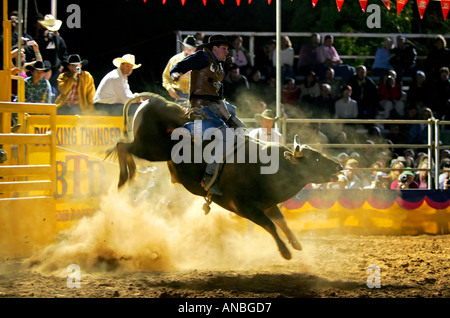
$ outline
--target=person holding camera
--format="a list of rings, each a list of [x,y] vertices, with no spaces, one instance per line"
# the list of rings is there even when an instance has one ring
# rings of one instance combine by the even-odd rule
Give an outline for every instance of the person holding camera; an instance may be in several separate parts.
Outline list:
[[[89,112],[94,110],[93,100],[96,91],[93,77],[89,72],[82,70],[82,67],[87,64],[87,60],[82,60],[78,54],[69,55],[68,61],[63,61],[62,65],[65,66],[65,71],[59,75],[58,80],[59,89],[61,93],[55,101],[58,107],[57,112],[58,115],[72,115]]]
[[[412,171],[408,170],[404,170],[400,175],[397,180],[394,180],[391,184],[391,189],[417,189],[420,187],[419,186],[415,180],[414,182],[415,175]]]
[[[397,75],[395,71],[389,70],[387,75],[384,78],[378,85],[378,91],[380,102],[380,106],[384,111],[384,119],[394,119],[403,118],[405,114],[405,105],[402,99],[403,92],[401,83],[396,80]]]
[[[443,189],[446,190],[450,188],[450,159],[444,158],[441,162],[440,168],[442,171],[441,175],[440,173],[439,176],[439,189]]]
[[[67,47],[65,42],[58,32],[62,24],[62,20],[57,20],[52,14],[46,14],[43,20],[38,20],[39,24],[44,27],[39,30],[39,34],[36,40],[40,48],[43,60],[48,60],[52,66],[52,77],[49,79],[52,86],[58,89],[58,84],[57,80],[63,69],[62,62],[68,59]]]

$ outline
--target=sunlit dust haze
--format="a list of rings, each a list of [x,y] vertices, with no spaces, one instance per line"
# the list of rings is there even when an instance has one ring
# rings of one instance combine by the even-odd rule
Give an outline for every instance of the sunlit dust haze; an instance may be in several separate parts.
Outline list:
[[[65,272],[68,265],[77,263],[84,272],[109,270],[132,271],[140,270],[149,271],[164,271],[198,269],[254,268],[265,263],[286,262],[279,253],[274,240],[268,233],[257,226],[213,203],[209,214],[205,215],[202,207],[205,202],[203,198],[192,195],[179,184],[171,184],[167,166],[161,164],[151,172],[151,177],[139,178],[118,191],[114,184],[103,197],[100,208],[94,215],[80,219],[74,226],[59,233],[57,242],[49,246],[27,259],[26,263],[38,271],[45,273]]]

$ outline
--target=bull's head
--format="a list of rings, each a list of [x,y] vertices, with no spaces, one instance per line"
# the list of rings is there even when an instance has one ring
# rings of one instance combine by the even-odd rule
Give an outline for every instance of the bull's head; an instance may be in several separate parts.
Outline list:
[[[294,147],[293,152],[288,151],[284,152],[284,156],[292,163],[296,165],[306,174],[310,175],[311,181],[316,183],[323,182],[330,182],[330,176],[333,180],[339,171],[340,172],[343,168],[338,162],[321,153],[317,150],[307,145],[301,145],[297,135],[294,138]]]

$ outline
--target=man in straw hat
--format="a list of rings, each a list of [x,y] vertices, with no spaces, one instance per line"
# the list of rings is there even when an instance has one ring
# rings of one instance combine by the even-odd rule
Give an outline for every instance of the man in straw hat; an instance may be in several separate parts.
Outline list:
[[[219,34],[210,36],[207,42],[202,43],[198,48],[198,50],[175,65],[170,72],[170,74],[174,81],[178,81],[184,73],[191,71],[190,80],[190,92],[189,99],[191,108],[198,110],[206,114],[208,119],[202,120],[202,129],[213,127],[219,128],[222,132],[223,143],[225,149],[226,142],[226,128],[230,127],[234,128],[246,126],[236,117],[236,107],[224,101],[222,82],[224,78],[224,69],[222,64],[226,59],[230,49],[234,47],[232,43],[228,42],[225,36]],[[217,162],[212,162],[206,166],[205,174],[202,180],[202,185],[208,192],[222,196],[222,192],[214,181],[213,176],[217,166]],[[224,149],[224,153],[228,152]]]
[[[255,119],[259,120],[261,128],[253,129],[249,134],[249,136],[260,140],[264,142],[272,142],[283,143],[283,138],[282,134],[275,129],[273,129],[274,123],[279,119],[274,114],[274,112],[270,109],[266,109],[260,114],[256,114]]]
[[[116,68],[105,75],[98,86],[94,98],[94,102],[96,110],[103,110],[112,115],[122,115],[123,105],[131,98],[135,98],[136,94],[131,92],[128,81],[128,77],[134,72],[132,71],[142,66],[140,64],[136,64],[134,55],[130,54],[126,54],[121,57],[116,58],[113,60],[113,64]]]
[[[167,90],[169,94],[177,103],[181,103],[188,99],[189,95],[189,89],[190,71],[184,74],[175,82],[170,75],[170,71],[172,67],[185,58],[195,52],[196,48],[196,40],[193,35],[189,35],[181,42],[183,46],[183,51],[173,56],[168,62],[163,72],[162,77],[162,83],[163,87]]]
[[[62,62],[68,59],[67,47],[65,42],[58,32],[62,24],[62,21],[57,19],[51,14],[47,14],[43,19],[38,21],[43,28],[39,30],[39,34],[36,40],[39,46],[43,60],[48,60],[52,66],[52,76],[49,82],[56,88],[58,88],[57,79],[62,70]]]
[[[95,92],[95,86],[93,77],[89,72],[82,70],[82,66],[87,64],[87,60],[82,60],[78,54],[73,54],[65,61],[63,61],[63,66],[65,67],[65,71],[58,76],[58,81],[59,89],[61,93],[55,101],[58,107],[58,114],[65,115],[72,115],[89,112],[94,110],[93,99]]]

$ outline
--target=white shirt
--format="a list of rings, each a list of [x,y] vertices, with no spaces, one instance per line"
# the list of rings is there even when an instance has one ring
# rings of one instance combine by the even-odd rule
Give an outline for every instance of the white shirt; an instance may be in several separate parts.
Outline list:
[[[113,70],[103,77],[95,93],[93,103],[116,104],[125,104],[129,98],[134,98],[137,94],[132,93],[129,86],[128,81],[123,75],[119,68]]]
[[[248,135],[253,138],[258,139],[264,142],[272,142],[283,143],[283,138],[281,134],[276,129],[272,128],[270,134],[267,134],[267,129],[259,128],[255,129],[253,129]]]
[[[335,102],[335,118],[348,119],[352,119],[357,118],[358,114],[358,109],[357,102],[354,100],[350,98],[347,102],[342,98]]]
[[[292,67],[294,63],[294,49],[291,47],[289,47],[285,49],[280,51],[280,66],[287,65]],[[273,67],[274,66],[276,66],[276,50],[274,50],[272,54]]]

